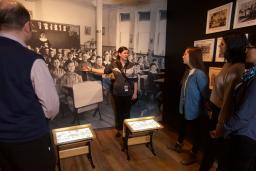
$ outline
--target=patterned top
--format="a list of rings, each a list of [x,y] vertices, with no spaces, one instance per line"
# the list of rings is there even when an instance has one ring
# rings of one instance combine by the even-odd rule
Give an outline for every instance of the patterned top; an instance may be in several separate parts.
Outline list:
[[[112,61],[111,65],[106,66],[104,72],[106,74],[108,74],[113,73],[115,78],[113,82],[113,87],[112,91],[113,95],[122,96],[132,96],[134,88],[134,82],[138,82],[138,76],[136,72],[136,70],[133,63],[128,61],[124,66],[123,66],[119,60],[117,60],[113,62]],[[125,85],[129,86],[128,87],[128,91],[125,90]]]

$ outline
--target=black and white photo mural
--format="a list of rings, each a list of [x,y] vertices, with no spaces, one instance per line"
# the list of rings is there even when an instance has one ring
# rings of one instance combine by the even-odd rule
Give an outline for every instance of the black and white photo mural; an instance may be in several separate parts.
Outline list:
[[[102,55],[97,54],[96,43],[96,29],[94,21],[86,23],[68,24],[73,22],[62,23],[62,21],[51,22],[37,19],[32,21],[32,37],[27,47],[42,55],[47,65],[55,83],[60,99],[60,112],[57,118],[51,121],[53,127],[60,127],[67,126],[71,124],[78,124],[73,122],[75,110],[73,95],[65,88],[89,81],[101,81],[102,85],[102,89],[103,101],[99,104],[99,108],[102,118],[100,119],[98,113],[93,110],[89,110],[79,114],[80,123],[90,123],[96,128],[115,127],[115,117],[113,108],[112,87],[113,77],[110,75],[98,75],[91,72],[80,71],[84,65],[88,65],[94,68],[103,69],[117,58],[117,49],[121,46],[126,46],[129,50],[129,60],[135,64],[134,69],[138,77],[138,100],[132,107],[130,117],[133,118],[148,116],[155,116],[161,119],[161,115],[163,108],[163,93],[162,91],[164,82],[165,62],[166,19],[166,9],[160,7],[155,10],[139,10],[135,12],[130,12],[129,10],[115,9],[105,7],[103,10],[103,23],[102,28],[104,28],[102,50]],[[76,5],[70,3],[70,10]],[[122,8],[132,9],[130,5]],[[90,87],[88,91],[93,90],[95,87]],[[64,17],[69,18],[68,12]],[[49,1],[45,1],[45,7]]]

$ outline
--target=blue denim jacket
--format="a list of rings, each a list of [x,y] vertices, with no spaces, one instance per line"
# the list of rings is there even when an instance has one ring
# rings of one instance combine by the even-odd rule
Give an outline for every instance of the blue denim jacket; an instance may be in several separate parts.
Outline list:
[[[203,114],[207,114],[207,112],[204,106],[204,103],[206,99],[207,101],[209,97],[208,84],[208,78],[204,72],[202,70],[196,69],[194,73],[188,77],[185,90],[185,97],[184,94],[184,83],[183,83],[181,91],[180,99],[179,112],[184,115],[185,119],[188,120],[192,120],[196,119],[199,115]]]

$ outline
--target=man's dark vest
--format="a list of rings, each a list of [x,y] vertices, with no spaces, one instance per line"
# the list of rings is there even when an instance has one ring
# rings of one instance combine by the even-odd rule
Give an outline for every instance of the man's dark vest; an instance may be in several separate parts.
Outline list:
[[[42,57],[24,47],[19,43],[13,40],[4,37],[0,37],[0,142],[23,142],[33,140],[38,138],[49,132],[49,128],[47,119],[45,118],[43,110],[36,95],[32,85],[31,76],[31,69],[33,64],[35,60]]]

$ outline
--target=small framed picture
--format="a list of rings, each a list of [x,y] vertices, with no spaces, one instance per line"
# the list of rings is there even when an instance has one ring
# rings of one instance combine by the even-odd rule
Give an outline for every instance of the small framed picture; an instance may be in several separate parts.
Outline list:
[[[216,77],[220,72],[222,68],[216,67],[209,67],[209,89],[213,89],[214,85],[215,85],[215,81]]]
[[[85,35],[91,35],[91,27],[89,26],[85,26],[85,27],[84,31]]]
[[[217,43],[215,57],[215,62],[224,62],[225,60],[224,56],[224,52],[223,49],[220,48],[223,38],[222,37],[218,37],[220,38],[217,38]]]
[[[215,39],[206,39],[204,40],[200,40],[194,41],[194,46],[197,47],[201,48],[202,49],[203,57],[203,61],[206,62],[211,62],[213,61],[213,57],[214,49]]]
[[[206,33],[207,34],[223,31],[229,30],[230,28],[231,16],[233,3],[232,2],[225,5],[209,10],[207,14],[207,18]]]
[[[234,24],[233,28],[238,28],[250,26],[256,25],[256,0],[237,0],[235,13]]]

